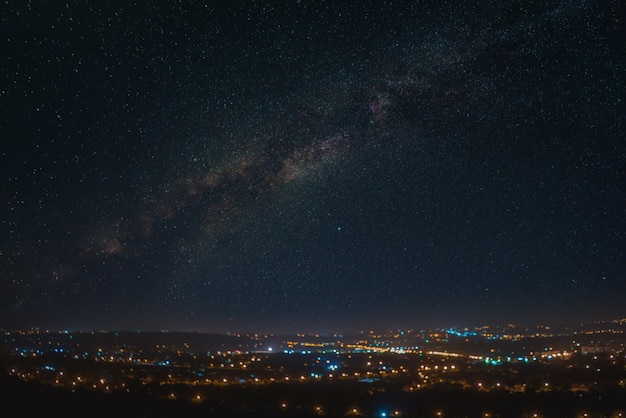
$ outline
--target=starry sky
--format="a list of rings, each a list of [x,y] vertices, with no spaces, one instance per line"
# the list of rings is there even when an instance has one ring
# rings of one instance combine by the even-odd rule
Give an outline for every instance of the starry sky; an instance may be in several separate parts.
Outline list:
[[[3,176],[0,263],[0,328],[192,330],[212,332],[329,332],[379,328],[581,321],[626,316],[626,164],[623,23],[618,1],[250,1],[43,1],[6,0],[0,10],[0,161]]]

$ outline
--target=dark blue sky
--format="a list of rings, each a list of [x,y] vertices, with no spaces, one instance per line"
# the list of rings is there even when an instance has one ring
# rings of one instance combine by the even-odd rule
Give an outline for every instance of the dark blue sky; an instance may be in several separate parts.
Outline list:
[[[182,5],[177,2],[10,2],[2,9],[0,148],[3,169],[0,327],[40,327],[80,329],[168,329],[218,331],[342,331],[373,328],[581,321],[623,316],[626,295],[624,89],[623,22],[616,3],[559,1],[536,5],[525,2],[309,2],[304,0],[279,2],[207,2]]]

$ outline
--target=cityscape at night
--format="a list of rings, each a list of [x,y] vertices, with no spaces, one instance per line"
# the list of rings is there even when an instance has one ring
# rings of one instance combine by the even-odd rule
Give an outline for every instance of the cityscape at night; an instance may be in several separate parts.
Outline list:
[[[418,417],[426,416],[535,417],[563,416],[590,417],[622,417],[626,412],[626,318],[558,328],[542,325],[521,329],[513,325],[439,329],[365,331],[344,335],[209,334],[165,331],[87,332],[37,330],[3,331],[0,357],[7,376],[5,382],[13,381],[10,399],[19,404],[32,395],[34,384],[39,385],[34,392],[57,391],[56,400],[19,408],[27,412],[43,412],[63,407],[62,402],[77,404],[91,402],[94,413],[109,417],[120,407],[131,413],[136,410],[147,416],[169,416],[175,411],[177,416],[311,416]]]
[[[4,0],[0,9],[0,290],[0,390],[7,406],[28,416],[71,416],[196,417],[279,416],[448,417],[622,417],[626,408],[624,330],[626,314],[626,87],[623,6],[618,0],[372,0],[94,1]]]

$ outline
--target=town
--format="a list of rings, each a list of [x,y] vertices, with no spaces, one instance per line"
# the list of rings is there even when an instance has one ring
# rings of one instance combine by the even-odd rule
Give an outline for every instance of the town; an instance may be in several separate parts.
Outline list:
[[[557,328],[546,325],[522,328],[512,325],[465,328],[371,331],[331,335],[309,334],[282,335],[266,334],[212,334],[185,332],[99,331],[3,330],[0,361],[8,382],[25,385],[31,383],[64,393],[139,396],[170,405],[184,405],[199,414],[211,411],[216,416],[251,416],[255,413],[280,413],[286,416],[369,416],[373,417],[446,416],[510,416],[512,410],[521,417],[555,416],[552,408],[570,408],[563,416],[623,416],[626,412],[626,318]]]

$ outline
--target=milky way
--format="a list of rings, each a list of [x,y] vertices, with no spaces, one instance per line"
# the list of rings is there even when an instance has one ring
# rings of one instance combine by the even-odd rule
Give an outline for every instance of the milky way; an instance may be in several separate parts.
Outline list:
[[[2,13],[7,49],[3,64],[2,157],[8,170],[3,211],[2,279],[5,291],[0,300],[7,326],[223,329],[329,329],[489,319],[533,320],[542,314],[575,313],[581,305],[600,315],[621,309],[613,300],[625,294],[623,216],[617,208],[624,201],[623,90],[620,20],[614,6],[591,2],[554,2],[538,6],[517,2],[447,5],[407,2],[392,7],[381,2],[358,6],[294,2],[226,6],[137,5],[11,4]]]

